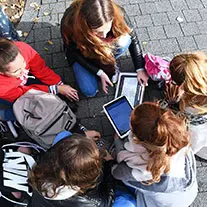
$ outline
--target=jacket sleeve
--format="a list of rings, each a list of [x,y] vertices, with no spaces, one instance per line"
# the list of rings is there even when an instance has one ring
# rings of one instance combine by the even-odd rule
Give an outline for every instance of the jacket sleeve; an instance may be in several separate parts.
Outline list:
[[[96,75],[97,75],[97,72],[101,69],[99,68],[98,68],[92,60],[83,56],[80,51],[80,50],[76,48],[76,44],[72,42],[67,46],[66,52],[66,56],[70,66],[74,63],[77,62],[83,67],[87,70]]]
[[[60,84],[62,83],[61,78],[60,76],[56,74],[53,70],[48,67],[47,67],[45,62],[40,56],[33,48],[28,45],[31,55],[30,54],[30,59],[28,60],[28,64],[30,68],[30,71],[33,75],[44,83],[48,85],[53,85]]]
[[[113,177],[111,174],[111,166],[114,161],[108,161],[104,163],[104,165],[103,172],[99,179],[99,185],[95,188],[87,193],[87,196],[89,200],[96,201],[94,202],[99,204],[97,206],[103,207],[107,207],[112,206],[113,201],[114,203],[115,191],[115,187],[116,187],[114,178]]]
[[[135,70],[140,69],[145,67],[145,63],[142,52],[141,46],[135,31],[129,17],[124,9],[125,8],[121,8],[124,15],[125,21],[127,24],[132,30],[130,36],[131,34],[131,43],[129,47],[129,51],[132,58],[133,63],[135,68]]]
[[[12,88],[8,90],[1,90],[0,94],[0,98],[6,100],[10,102],[13,102],[18,98],[29,90],[32,89],[40,90],[46,92],[50,92],[49,87],[50,86],[35,84],[31,84],[33,85],[25,86],[21,86],[14,88]]]

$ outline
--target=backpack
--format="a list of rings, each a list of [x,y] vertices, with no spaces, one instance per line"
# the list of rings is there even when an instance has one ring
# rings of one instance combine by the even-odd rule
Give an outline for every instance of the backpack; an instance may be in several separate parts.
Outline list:
[[[171,75],[169,69],[169,62],[158,56],[155,56],[149,53],[147,53],[144,58],[145,60],[145,68],[148,74],[152,80],[157,81],[170,81],[171,79]]]
[[[71,130],[76,122],[76,117],[75,115],[66,103],[57,96],[56,95],[37,90],[31,89],[15,101],[13,105],[13,109],[17,120],[21,125],[27,134],[39,144],[43,147],[47,149],[52,146],[54,139],[58,133],[64,130]]]
[[[10,202],[13,203],[26,206],[27,204],[14,198],[11,194],[11,192],[21,192],[24,198],[24,200],[29,201],[31,198],[32,194],[32,190],[27,181],[28,177],[28,171],[32,169],[32,168],[36,163],[35,158],[34,160],[35,155],[37,155],[46,151],[41,147],[35,144],[28,142],[17,142],[15,143],[1,145],[4,143],[1,143],[0,150],[0,197],[5,200]],[[25,154],[19,151],[18,150],[19,147],[24,147],[28,148],[33,151],[32,152],[33,156],[28,154]]]

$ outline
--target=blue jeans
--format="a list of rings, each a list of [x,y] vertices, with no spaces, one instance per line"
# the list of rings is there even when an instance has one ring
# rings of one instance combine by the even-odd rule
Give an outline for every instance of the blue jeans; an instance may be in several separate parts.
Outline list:
[[[77,62],[76,61],[73,65],[74,74],[81,92],[87,97],[91,97],[95,96],[98,90],[98,81],[96,76],[83,67]],[[116,59],[123,55],[131,44],[131,37],[129,36],[127,40],[123,46],[122,47],[118,47],[116,48],[115,57]]]
[[[13,25],[9,20],[8,18],[4,13],[1,7],[0,8],[0,37],[2,37],[12,40],[19,40],[19,37]]]

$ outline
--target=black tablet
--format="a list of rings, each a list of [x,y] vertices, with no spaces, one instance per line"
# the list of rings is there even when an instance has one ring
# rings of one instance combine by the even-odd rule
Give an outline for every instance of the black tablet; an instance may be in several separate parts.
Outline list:
[[[121,96],[104,105],[103,107],[104,111],[113,127],[120,138],[123,138],[128,135],[128,134],[130,130],[130,115],[133,109],[133,108],[125,96]]]

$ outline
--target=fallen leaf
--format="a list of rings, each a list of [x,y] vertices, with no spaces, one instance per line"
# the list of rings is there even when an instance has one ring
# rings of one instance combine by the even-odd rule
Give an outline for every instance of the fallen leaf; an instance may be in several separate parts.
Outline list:
[[[27,37],[29,33],[25,32],[23,34],[24,37]]]
[[[40,4],[39,6],[36,2],[32,2],[31,4],[30,2],[30,7],[34,8],[34,10],[38,11],[40,8]]]
[[[53,42],[50,40],[48,40],[48,43],[51,45],[53,45]]]
[[[39,21],[38,17],[35,17],[33,20],[34,23],[38,23],[38,19]]]
[[[148,42],[144,41],[143,44],[144,45],[148,44]]]
[[[44,50],[46,51],[50,50],[46,47],[44,47]]]
[[[47,11],[43,13],[44,16],[48,16],[52,13],[48,11]]]

